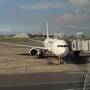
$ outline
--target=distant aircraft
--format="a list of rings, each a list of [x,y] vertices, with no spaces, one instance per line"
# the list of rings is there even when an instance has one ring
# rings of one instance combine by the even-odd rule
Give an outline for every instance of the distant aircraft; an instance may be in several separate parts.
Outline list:
[[[58,57],[60,62],[58,63],[63,64],[63,62],[62,58],[68,55],[69,51],[69,48],[67,43],[65,42],[67,41],[57,39],[53,39],[49,38],[48,27],[48,21],[47,23],[47,37],[44,42],[44,47],[32,47],[29,52],[31,56],[36,56],[41,57],[42,56],[47,52],[48,52]]]

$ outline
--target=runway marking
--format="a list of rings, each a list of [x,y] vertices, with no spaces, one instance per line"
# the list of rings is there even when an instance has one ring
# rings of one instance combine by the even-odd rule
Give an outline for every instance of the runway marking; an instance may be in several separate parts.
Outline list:
[[[83,74],[86,72],[76,71],[67,71],[67,73],[74,74],[79,74],[77,73]]]
[[[74,89],[63,89],[66,90],[76,90],[76,88]]]
[[[83,90],[86,90],[87,81],[88,75],[88,73],[86,73],[85,79],[84,83]]]
[[[73,81],[69,82],[71,81],[67,81],[65,82],[57,82],[45,83],[33,83],[27,84],[29,83],[25,84],[20,84],[14,85],[16,84],[12,85],[0,85],[0,87],[9,87],[10,86],[14,87],[17,86],[15,87],[22,86],[28,86],[41,85],[45,85],[58,84],[66,84],[64,83],[68,84],[67,83],[69,84],[74,83],[72,84],[77,83],[85,83],[83,82],[77,81]],[[62,90],[82,90],[84,88],[82,87],[75,87],[77,88],[72,88],[68,89],[70,88],[64,89]],[[90,90],[90,88],[86,88],[86,90]],[[82,86],[82,85],[81,84],[81,86]]]
[[[63,89],[66,90],[82,90],[82,88],[75,88],[73,89]],[[86,90],[90,90],[90,88],[86,88]]]
[[[70,83],[68,84],[73,83],[84,83],[81,81],[66,81],[62,82],[56,82],[44,83],[33,83],[27,84],[29,83],[25,84],[21,84],[15,85],[16,84],[12,85],[1,85],[0,83],[0,86],[19,86],[24,85],[22,86],[29,85],[46,85],[57,84],[61,84]]]
[[[66,90],[82,90],[82,88],[74,88],[72,89],[63,89]]]
[[[0,42],[2,44],[12,45],[19,46],[28,47],[32,48],[30,47],[36,47],[34,46],[33,46],[29,45],[31,46],[27,45],[18,44],[10,43]]]

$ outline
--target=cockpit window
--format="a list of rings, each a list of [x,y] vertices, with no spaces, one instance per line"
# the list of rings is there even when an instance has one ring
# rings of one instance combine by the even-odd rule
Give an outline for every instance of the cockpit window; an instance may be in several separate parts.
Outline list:
[[[62,45],[57,45],[57,47],[62,47]]]
[[[68,45],[57,45],[57,47],[68,47]]]
[[[68,47],[68,45],[64,45],[64,47]]]

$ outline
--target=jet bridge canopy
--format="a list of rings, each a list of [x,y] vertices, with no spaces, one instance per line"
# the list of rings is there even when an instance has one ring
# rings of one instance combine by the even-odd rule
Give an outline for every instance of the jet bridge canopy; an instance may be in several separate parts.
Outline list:
[[[72,51],[79,51],[86,52],[90,52],[90,40],[78,39],[76,39],[71,42],[71,47]]]

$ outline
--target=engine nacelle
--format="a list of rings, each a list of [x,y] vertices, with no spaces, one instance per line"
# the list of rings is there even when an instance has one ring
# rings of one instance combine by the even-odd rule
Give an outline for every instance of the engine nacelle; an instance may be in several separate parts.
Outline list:
[[[30,54],[30,55],[35,56],[39,56],[41,53],[42,52],[38,49],[31,49]]]

